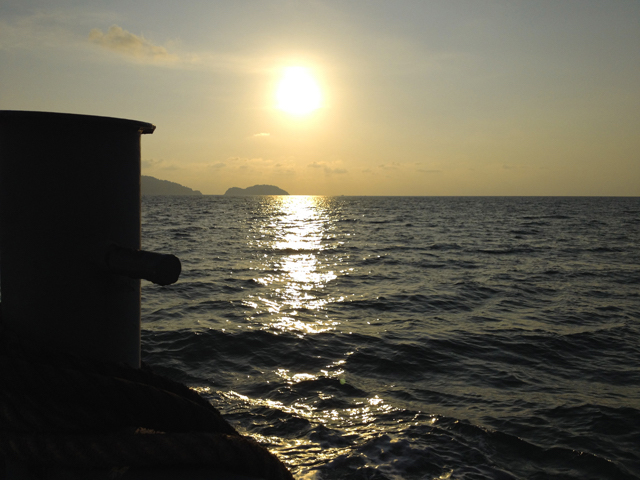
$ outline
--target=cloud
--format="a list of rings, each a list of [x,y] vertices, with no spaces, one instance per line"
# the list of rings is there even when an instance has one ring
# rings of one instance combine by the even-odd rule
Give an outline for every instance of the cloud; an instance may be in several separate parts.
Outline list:
[[[252,134],[252,138],[265,138],[270,137],[271,134],[269,133],[257,133],[253,135]]]
[[[89,41],[115,52],[141,60],[156,62],[171,62],[177,60],[177,56],[169,53],[165,47],[159,46],[153,44],[142,36],[138,36],[125,30],[117,25],[112,25],[106,33],[97,28],[92,29],[89,35]]]
[[[344,174],[348,173],[346,169],[340,168],[334,168],[330,167],[327,163],[323,162],[314,162],[308,165],[309,168],[322,169],[326,176],[330,176],[334,174]]]
[[[149,169],[158,167],[165,161],[162,159],[144,159],[141,161],[141,165],[142,169]]]
[[[208,164],[208,168],[217,170],[215,173],[224,174],[225,178],[236,178],[238,181],[260,183],[276,182],[284,176],[291,176],[296,174],[297,170],[297,165],[294,159],[278,158],[256,157],[232,156],[220,161],[212,161],[212,163]]]
[[[269,159],[265,159],[261,157],[242,157],[234,156],[232,157],[228,157],[224,162],[220,162],[214,166],[218,165],[223,166],[227,166],[232,169],[243,169],[250,168],[254,170],[260,169],[266,167],[271,167],[274,165],[274,161]]]
[[[264,164],[271,164],[274,162],[271,160],[265,159],[261,157],[252,157],[254,158],[233,156],[233,157],[226,158],[228,162],[237,163]]]
[[[218,47],[215,51],[193,51],[181,49],[181,42],[177,40],[169,42],[171,52],[164,46],[154,44],[142,35],[137,35],[127,31],[118,25],[112,25],[105,34],[99,27],[92,29],[88,38],[90,42],[127,57],[142,62],[159,64],[176,68],[231,72],[245,74],[258,74],[263,75],[270,72],[275,59],[254,54],[241,54],[221,51]],[[264,138],[271,135],[259,133],[248,137]],[[2,39],[2,24],[0,20],[0,42]]]
[[[378,168],[385,170],[395,170],[401,167],[401,164],[397,162],[392,162],[390,163],[382,164],[378,165]]]
[[[164,159],[145,159],[141,161],[141,166],[142,170],[154,170],[173,171],[181,169],[174,164],[170,163],[166,163]]]

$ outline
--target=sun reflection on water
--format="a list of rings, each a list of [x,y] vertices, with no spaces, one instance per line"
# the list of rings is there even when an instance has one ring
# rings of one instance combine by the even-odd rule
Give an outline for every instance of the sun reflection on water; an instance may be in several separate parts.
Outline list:
[[[287,463],[289,452],[292,456],[292,461],[296,456],[296,450],[303,449],[308,453],[310,449],[316,451],[314,464],[322,464],[350,451],[353,447],[351,439],[358,438],[362,443],[380,436],[384,427],[378,425],[378,417],[399,410],[379,397],[357,399],[351,408],[340,408],[322,409],[317,406],[319,401],[331,399],[332,395],[320,395],[318,399],[304,398],[288,403],[266,398],[252,398],[234,391],[218,392],[228,401],[251,411],[259,411],[260,407],[282,412],[309,421],[311,425],[321,425],[331,430],[337,427],[344,432],[342,441],[321,440],[317,442],[312,439],[290,438],[283,438],[279,436],[269,436],[252,431],[251,436],[259,442],[269,444],[277,449],[278,456]],[[315,376],[306,374],[289,376],[292,382],[299,382],[310,381]],[[287,376],[286,371],[279,371],[281,375]]]
[[[244,305],[251,308],[250,313],[253,319],[259,317],[265,329],[302,335],[324,332],[335,328],[336,323],[321,312],[330,302],[341,302],[344,298],[332,298],[323,290],[328,283],[338,278],[335,262],[330,262],[325,251],[336,248],[337,244],[330,242],[334,219],[324,197],[310,196],[267,196],[250,242],[257,252],[252,268],[259,274],[254,281],[266,288],[262,294],[251,295],[244,300]]]
[[[345,301],[345,296],[336,293],[336,288],[328,289],[327,285],[352,272],[345,253],[340,253],[343,243],[337,235],[339,215],[329,198],[310,196],[283,196],[263,198],[254,214],[251,234],[247,240],[253,254],[250,267],[253,271],[253,280],[259,287],[243,299],[247,315],[253,326],[277,334],[292,334],[301,337],[338,329],[340,323],[332,317],[330,305]],[[397,409],[376,394],[370,398],[355,396],[347,403],[342,397],[343,392],[358,392],[357,388],[349,384],[344,357],[354,353],[350,351],[313,371],[281,367],[262,373],[267,394],[234,391],[218,392],[236,410],[281,412],[269,414],[263,419],[254,416],[251,424],[246,426],[253,438],[275,449],[282,460],[294,466],[313,451],[313,461],[304,467],[322,464],[348,453],[353,447],[353,438],[365,443],[382,435],[378,420]],[[294,438],[272,433],[289,428],[286,418],[304,420],[312,428],[308,438]],[[339,439],[334,438],[336,430],[344,432]],[[299,423],[291,419],[293,432]],[[280,419],[275,425],[271,418]]]

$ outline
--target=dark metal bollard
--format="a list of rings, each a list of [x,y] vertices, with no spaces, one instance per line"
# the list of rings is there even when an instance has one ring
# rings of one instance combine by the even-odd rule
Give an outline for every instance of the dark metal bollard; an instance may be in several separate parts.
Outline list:
[[[2,315],[5,326],[22,341],[37,349],[62,351],[106,361],[124,362],[135,367],[140,367],[140,278],[147,278],[162,284],[175,282],[180,272],[180,262],[176,257],[137,252],[140,248],[140,134],[153,133],[155,126],[144,122],[104,117],[40,112],[0,111],[0,256]]]

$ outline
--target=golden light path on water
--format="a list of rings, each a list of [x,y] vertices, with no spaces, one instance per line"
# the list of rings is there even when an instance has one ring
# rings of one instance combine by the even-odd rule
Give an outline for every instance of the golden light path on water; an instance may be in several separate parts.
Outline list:
[[[221,394],[230,402],[243,404],[248,411],[263,408],[281,411],[314,424],[325,426],[330,431],[335,429],[343,432],[340,440],[327,438],[318,442],[311,441],[307,438],[287,439],[281,437],[251,434],[253,438],[259,442],[270,446],[280,458],[292,467],[307,466],[313,465],[318,466],[328,462],[342,455],[348,455],[356,444],[362,444],[386,434],[394,434],[385,426],[376,421],[382,414],[394,412],[398,409],[390,405],[377,395],[355,401],[351,408],[334,408],[321,411],[305,397],[288,404],[266,398],[254,398],[232,391]],[[419,413],[413,422],[401,421],[403,428],[412,424],[419,425]],[[321,400],[330,400],[333,396],[320,393]],[[436,422],[437,416],[430,419],[432,424]],[[314,474],[304,478],[315,478]],[[393,441],[389,440],[389,448]]]
[[[323,291],[328,282],[336,279],[339,265],[322,265],[318,255],[326,248],[325,241],[331,227],[332,221],[325,205],[326,197],[308,196],[278,196],[269,198],[269,204],[265,206],[269,215],[265,220],[256,227],[259,235],[254,238],[254,246],[263,252],[258,265],[252,267],[263,275],[253,279],[268,288],[268,295],[249,297],[244,304],[254,309],[257,314],[265,309],[272,314],[272,322],[266,324],[264,328],[297,333],[301,335],[323,332],[335,328],[336,323],[321,315],[322,309],[330,302],[339,302],[345,299],[329,297]],[[313,323],[297,318],[300,310],[315,312]]]
[[[344,243],[345,239],[336,233],[337,214],[332,198],[311,196],[265,197],[260,211],[255,216],[252,234],[248,239],[250,246],[258,252],[250,267],[257,273],[253,280],[266,287],[261,294],[249,295],[243,302],[255,327],[278,334],[287,333],[301,337],[345,329],[342,333],[349,333],[348,327],[330,318],[326,311],[327,304],[345,302],[347,294],[328,293],[327,285],[344,275],[350,275],[353,270],[342,254],[335,253]],[[329,380],[332,387],[349,387],[349,376],[345,369],[348,357],[355,352],[349,351],[340,358],[315,371],[296,371],[280,368],[264,373],[271,381],[286,385],[293,390],[298,385],[312,385],[316,392],[313,397],[304,396],[286,403],[268,398],[251,397],[232,390],[218,393],[242,410],[253,411],[262,408],[274,409],[307,421],[312,424],[344,432],[341,439],[329,443],[312,441],[308,438],[288,439],[277,436],[252,435],[257,440],[270,446],[279,457],[301,473],[304,466],[320,465],[351,452],[353,445],[391,433],[387,419],[381,424],[380,417],[399,410],[377,395],[366,398],[351,398],[349,406],[331,408],[325,407],[336,394],[322,382]],[[407,419],[390,421],[406,425]]]

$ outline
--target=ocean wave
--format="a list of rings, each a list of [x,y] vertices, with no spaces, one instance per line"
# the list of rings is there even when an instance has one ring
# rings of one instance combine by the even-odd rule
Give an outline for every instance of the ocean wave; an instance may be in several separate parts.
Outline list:
[[[640,478],[638,452],[640,386],[638,345],[640,237],[638,199],[540,198],[353,198],[291,199],[305,203],[305,208],[288,210],[272,199],[208,197],[197,199],[143,199],[143,230],[145,249],[177,253],[183,262],[183,276],[177,284],[162,288],[143,282],[143,358],[154,370],[190,385],[216,404],[232,423],[277,453],[300,478],[392,478],[527,479]]]

